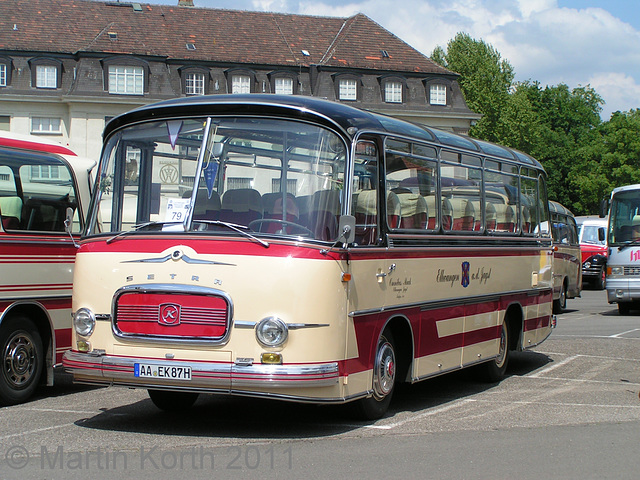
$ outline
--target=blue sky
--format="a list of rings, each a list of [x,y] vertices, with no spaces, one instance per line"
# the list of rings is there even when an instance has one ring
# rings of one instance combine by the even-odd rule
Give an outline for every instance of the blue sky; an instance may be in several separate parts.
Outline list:
[[[640,0],[391,0],[193,0],[196,7],[282,12],[287,13],[348,17],[360,11],[424,54],[429,55],[437,45],[443,46],[459,32],[465,32],[492,45],[514,68],[517,80],[537,80],[544,86],[565,83],[571,88],[590,85],[605,99],[602,118],[608,120],[612,112],[640,108]],[[143,0],[143,2],[176,5],[178,0]]]

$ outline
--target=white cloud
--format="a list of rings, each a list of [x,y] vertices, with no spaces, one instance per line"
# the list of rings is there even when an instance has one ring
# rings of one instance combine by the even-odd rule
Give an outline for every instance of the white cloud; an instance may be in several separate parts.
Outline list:
[[[588,83],[607,101],[602,114],[603,120],[608,120],[612,112],[619,111],[627,111],[640,108],[640,85],[635,79],[628,75],[623,73],[610,72],[595,75],[591,77]]]
[[[345,4],[340,0],[326,0],[319,2],[308,0],[235,0],[236,8],[252,8],[257,10],[346,17],[362,12],[425,55],[429,55],[437,45],[444,46],[461,31],[492,45],[514,68],[517,80],[535,80],[544,85],[567,84],[571,89],[580,85],[591,85],[606,101],[603,118],[607,119],[611,111],[640,107],[640,32],[624,21],[608,12],[606,8],[613,8],[607,0],[600,0],[603,8],[560,8],[557,0],[355,0]],[[624,18],[640,17],[640,2],[634,1],[624,5]],[[215,8],[228,0],[196,0],[196,4]]]

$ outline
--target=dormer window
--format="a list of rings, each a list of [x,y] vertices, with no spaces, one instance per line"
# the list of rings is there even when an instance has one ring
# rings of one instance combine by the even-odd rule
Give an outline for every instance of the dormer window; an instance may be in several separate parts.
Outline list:
[[[289,95],[293,94],[293,79],[289,77],[281,77],[275,79],[275,94],[285,94]]]
[[[246,75],[232,75],[232,85],[231,92],[234,94],[238,94],[251,93],[251,80],[250,76]]]
[[[276,94],[287,95],[291,95],[296,94],[298,85],[297,80],[297,75],[291,72],[283,71],[277,71],[269,74],[269,78],[271,91]]]
[[[357,100],[357,81],[354,79],[339,79],[339,99],[342,100],[353,101]]]
[[[111,94],[120,95],[144,95],[148,90],[148,83],[149,67],[147,63],[142,60],[130,57],[113,57],[102,61],[103,65],[103,73],[106,90]]]
[[[31,78],[32,86],[41,89],[58,89],[61,83],[62,67],[62,62],[59,60],[51,58],[36,58],[29,61],[31,72]]]
[[[397,81],[387,81],[384,85],[384,101],[388,103],[403,103],[403,86],[401,82]]]
[[[179,71],[182,83],[182,90],[185,95],[190,96],[207,94],[209,90],[210,76],[209,70],[205,68],[189,66],[187,67],[181,67]]]
[[[253,71],[245,69],[233,69],[226,72],[227,82],[227,91],[233,94],[239,94],[254,93],[256,90],[256,85],[255,74]]]
[[[447,94],[446,96],[447,88],[444,84],[431,84],[430,87],[429,103],[432,105],[447,105]]]

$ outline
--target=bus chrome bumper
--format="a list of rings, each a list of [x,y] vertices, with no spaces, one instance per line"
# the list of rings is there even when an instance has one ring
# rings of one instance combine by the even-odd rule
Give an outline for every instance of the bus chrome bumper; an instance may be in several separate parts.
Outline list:
[[[108,384],[146,388],[162,388],[173,387],[186,390],[221,391],[232,393],[234,389],[304,388],[336,386],[339,381],[338,362],[306,365],[274,365],[260,364],[244,365],[208,362],[196,362],[125,357],[67,351],[62,359],[65,371],[72,374],[75,381],[84,383]],[[183,379],[140,375],[140,364],[154,371],[178,368],[181,372],[189,370],[188,379]]]

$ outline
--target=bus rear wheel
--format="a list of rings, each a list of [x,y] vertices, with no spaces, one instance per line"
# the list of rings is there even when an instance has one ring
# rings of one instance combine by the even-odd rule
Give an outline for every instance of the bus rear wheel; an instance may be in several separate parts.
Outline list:
[[[2,364],[2,369],[0,373],[0,405],[12,405],[24,402],[32,395],[37,387],[42,373],[44,362],[44,355],[41,337],[34,323],[26,317],[20,316],[7,319],[0,326],[0,352]]]
[[[396,381],[396,373],[397,369],[395,347],[394,341],[390,331],[386,328],[379,339],[374,359],[373,376],[373,395],[357,401],[356,406],[358,416],[366,420],[373,420],[381,418],[387,411],[390,404]]]
[[[490,383],[496,383],[503,379],[507,368],[509,357],[509,332],[506,320],[502,324],[499,349],[497,357],[494,359],[479,366],[483,369],[483,378]]]

